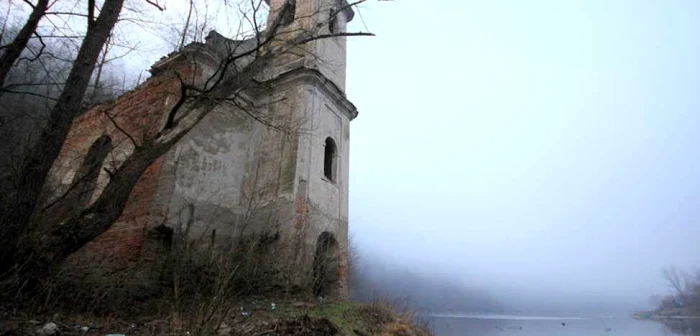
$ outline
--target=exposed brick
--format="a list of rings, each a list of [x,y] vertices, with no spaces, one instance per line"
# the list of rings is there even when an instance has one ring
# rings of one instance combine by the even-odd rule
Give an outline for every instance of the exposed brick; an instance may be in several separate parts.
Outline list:
[[[55,166],[67,170],[77,170],[92,143],[103,134],[110,135],[114,147],[112,154],[106,161],[113,160],[123,161],[127,155],[118,156],[119,152],[130,153],[133,148],[131,141],[125,132],[129,134],[139,144],[159,131],[164,119],[164,115],[172,105],[178,92],[177,80],[166,73],[150,79],[135,89],[123,95],[113,102],[95,107],[75,119]],[[101,264],[107,265],[138,261],[142,255],[146,240],[150,212],[156,195],[158,179],[162,169],[162,157],[148,167],[132,190],[127,204],[121,216],[109,229],[69,258],[69,264],[79,265],[83,264],[90,268],[99,268]],[[117,126],[108,118],[106,113],[112,116]]]

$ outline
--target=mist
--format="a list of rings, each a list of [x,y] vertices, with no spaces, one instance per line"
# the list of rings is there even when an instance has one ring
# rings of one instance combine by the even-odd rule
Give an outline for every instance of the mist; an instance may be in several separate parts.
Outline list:
[[[700,46],[700,3],[692,1],[508,1],[368,1],[361,6],[348,31],[370,30],[376,37],[348,39],[347,97],[358,107],[359,117],[352,122],[350,169],[350,228],[353,244],[360,255],[360,269],[373,290],[412,298],[420,307],[432,310],[488,311],[560,314],[624,314],[649,307],[648,297],[668,292],[660,271],[671,264],[685,269],[700,266],[700,208],[696,207],[700,199],[700,101],[698,97]],[[137,55],[114,63],[133,79],[168,51],[161,40]],[[223,33],[234,24],[221,17],[213,25]],[[456,301],[442,306],[430,298],[456,296]]]
[[[438,1],[430,3],[401,1],[368,5],[355,25],[366,22],[377,38],[349,40],[348,96],[361,110],[352,127],[350,201],[351,231],[370,268],[375,261],[411,270],[438,281],[455,281],[493,296],[508,311],[536,311],[627,312],[648,308],[648,296],[668,292],[659,271],[666,266],[692,267],[700,265],[699,185],[700,101],[698,97],[700,41],[697,37],[700,3],[689,1],[496,1],[488,2]]]

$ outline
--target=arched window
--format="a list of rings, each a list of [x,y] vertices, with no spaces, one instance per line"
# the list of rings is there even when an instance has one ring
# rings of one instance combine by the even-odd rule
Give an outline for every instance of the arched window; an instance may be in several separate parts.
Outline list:
[[[111,151],[112,147],[111,138],[107,135],[102,135],[101,137],[94,141],[87,153],[79,170],[74,179],[74,184],[75,182],[78,186],[77,190],[81,193],[78,195],[80,204],[84,206],[87,205],[95,188],[96,181],[107,154]]]
[[[335,142],[332,138],[328,137],[325,141],[324,160],[324,176],[331,181],[335,181],[336,160],[337,156],[337,147]]]
[[[281,20],[281,25],[288,25],[295,21],[296,7],[296,0],[287,0],[287,1],[284,6],[283,4],[282,10],[284,11],[286,6],[289,6],[289,9],[282,15],[284,15]]]
[[[93,195],[97,186],[97,181],[104,162],[108,154],[112,149],[112,142],[110,137],[106,135],[102,135],[92,143],[81,163],[75,172],[71,183],[66,191],[52,201],[44,208],[42,216],[45,220],[49,220],[53,222],[59,223],[79,213],[89,206]]]
[[[329,30],[331,34],[336,33],[337,29],[337,17],[338,13],[337,13],[335,8],[331,8],[330,10],[329,17]]]

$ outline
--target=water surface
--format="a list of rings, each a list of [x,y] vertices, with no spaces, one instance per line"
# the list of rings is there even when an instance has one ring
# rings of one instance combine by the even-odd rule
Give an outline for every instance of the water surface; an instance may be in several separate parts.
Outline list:
[[[429,319],[430,325],[436,336],[489,336],[494,335],[549,336],[595,336],[600,335],[613,336],[638,336],[687,335],[700,336],[700,333],[694,334],[691,326],[684,324],[670,328],[659,322],[651,321],[641,321],[626,317],[578,317],[572,316],[564,317],[483,314],[434,314]]]

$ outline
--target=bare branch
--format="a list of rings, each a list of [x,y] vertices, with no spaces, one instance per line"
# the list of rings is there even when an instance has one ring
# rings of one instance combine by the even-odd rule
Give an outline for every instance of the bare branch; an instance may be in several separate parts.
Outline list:
[[[162,5],[158,4],[157,0],[146,0],[147,3],[153,6],[159,10],[161,11],[165,11],[166,10],[165,6],[160,6]]]
[[[34,57],[30,58],[24,57],[19,58],[18,62],[25,60],[31,62],[35,61],[36,60],[40,57],[41,57],[43,53],[46,48],[46,45],[41,36],[38,32],[35,32],[35,35],[38,39],[41,45],[39,51],[35,53]]]
[[[74,12],[62,12],[58,11],[56,12],[48,12],[44,15],[59,15],[72,16],[76,16],[85,18],[89,18],[89,15],[87,14],[78,13]]]
[[[111,115],[106,111],[104,111],[104,113],[109,119],[115,127],[116,128],[122,133],[126,136],[127,136],[130,141],[135,148],[139,148],[140,147],[136,141],[131,135],[118,124],[112,115]]]
[[[188,99],[187,94],[187,86],[182,78],[179,73],[176,73],[177,78],[178,76],[180,87],[180,96],[178,100],[174,106],[170,110],[167,117],[166,122],[162,130],[165,131],[171,129],[174,125],[175,117],[178,112],[182,107]]]
[[[662,274],[667,283],[677,294],[682,296],[685,295],[686,289],[686,280],[685,282],[687,276],[684,271],[680,270],[673,266],[662,269]]]
[[[6,88],[2,88],[1,90],[0,88],[0,92],[17,94],[24,95],[34,96],[53,101],[57,101],[57,98],[42,94],[34,92],[22,91],[17,91]]]
[[[6,49],[0,59],[0,88],[3,87],[6,77],[15,62],[26,48],[30,38],[36,32],[39,22],[48,10],[49,0],[38,0],[25,24],[13,41],[4,48]]]
[[[189,7],[187,16],[183,29],[179,46],[178,45],[178,50],[182,50],[184,46],[187,33],[189,27],[192,14],[194,5],[194,1],[193,0],[189,0]]]

